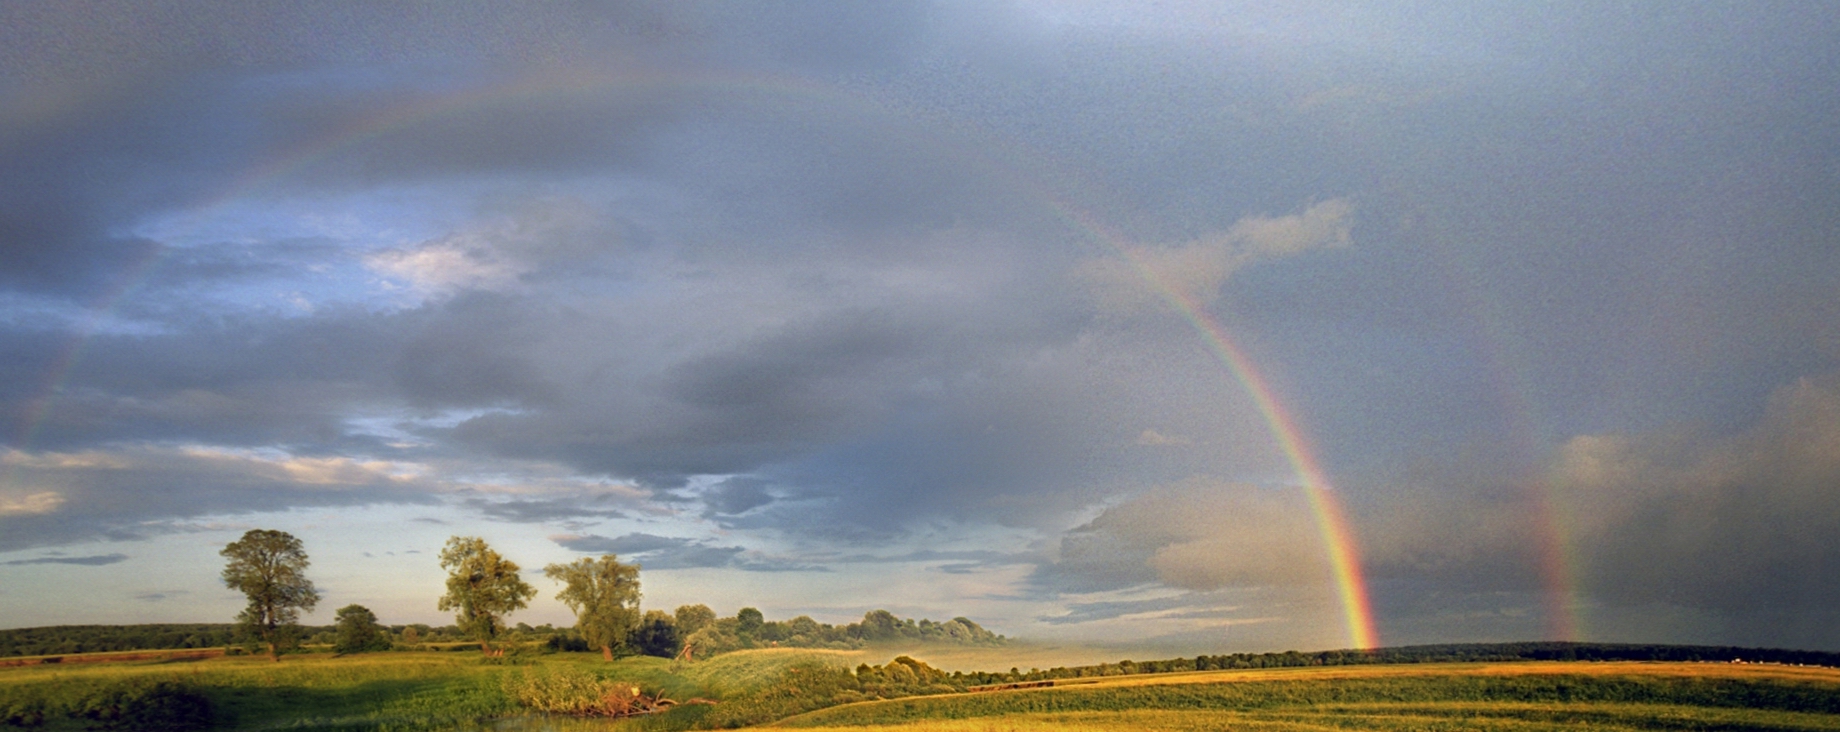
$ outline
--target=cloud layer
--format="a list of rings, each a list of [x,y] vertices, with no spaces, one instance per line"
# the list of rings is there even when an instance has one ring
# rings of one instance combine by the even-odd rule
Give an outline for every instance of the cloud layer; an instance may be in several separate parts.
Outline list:
[[[486,536],[530,567],[598,551],[638,558],[665,601],[711,595],[843,620],[882,603],[921,616],[974,615],[1002,631],[1278,646],[1345,642],[1317,526],[1266,415],[1180,309],[1222,325],[1315,449],[1355,524],[1385,637],[1432,641],[1624,632],[1646,616],[1673,618],[1652,639],[1840,646],[1833,624],[1840,353],[1839,74],[1830,51],[1840,15],[1825,7],[1312,8],[911,3],[760,6],[687,2],[609,7],[403,9],[330,4],[197,10],[155,2],[0,7],[0,556],[9,621],[45,623],[61,591],[52,570],[75,570],[159,613],[215,613],[214,549],[250,525],[294,527],[325,556],[326,584],[374,606],[424,614],[443,532]],[[173,581],[142,586],[143,563],[171,568]]]

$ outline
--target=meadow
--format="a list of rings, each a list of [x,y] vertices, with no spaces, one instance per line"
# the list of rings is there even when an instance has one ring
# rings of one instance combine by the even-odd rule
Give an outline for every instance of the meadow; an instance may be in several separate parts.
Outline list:
[[[839,706],[781,720],[773,726],[825,730],[935,730],[955,732],[1054,730],[1458,730],[1840,730],[1840,671],[1826,668],[1708,663],[1628,663],[1520,662],[1505,664],[1439,664],[1200,672],[1056,682],[1055,687],[882,701]]]
[[[1188,672],[1055,680],[1053,687],[977,693],[952,693],[879,700],[848,671],[861,663],[883,663],[892,652],[926,652],[925,648],[847,650],[769,649],[736,652],[693,663],[637,656],[605,664],[596,653],[531,654],[492,663],[468,652],[398,652],[335,656],[325,653],[288,655],[279,664],[250,655],[167,661],[43,665],[0,668],[0,727],[50,730],[155,728],[121,713],[124,689],[169,703],[184,696],[159,697],[159,690],[187,690],[209,700],[211,729],[525,731],[672,730],[760,725],[822,730],[1186,730],[1463,729],[1540,730],[1840,730],[1840,669],[1773,664],[1592,662],[1437,663]],[[618,683],[681,702],[666,713],[624,720],[582,719],[538,713],[559,689]],[[1038,659],[1061,659],[1038,647]]]

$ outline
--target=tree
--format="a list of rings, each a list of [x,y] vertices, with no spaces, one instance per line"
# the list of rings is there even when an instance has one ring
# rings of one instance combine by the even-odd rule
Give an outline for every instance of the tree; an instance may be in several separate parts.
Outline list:
[[[691,634],[716,621],[717,616],[713,610],[704,604],[679,606],[674,612],[674,616],[679,634],[686,637]]]
[[[861,637],[867,640],[883,640],[896,637],[902,624],[900,620],[887,611],[878,609],[866,613],[861,623]]]
[[[741,635],[751,637],[757,633],[765,623],[763,614],[760,610],[750,607],[744,607],[739,610],[736,617],[737,621],[737,633]]]
[[[378,623],[372,611],[360,605],[352,604],[336,611],[334,651],[341,654],[346,654],[390,649],[391,643],[386,632]]]
[[[454,537],[449,539],[441,554],[441,566],[450,571],[447,581],[447,593],[439,600],[438,610],[457,610],[456,624],[460,630],[478,638],[484,655],[503,655],[491,649],[491,641],[504,629],[503,616],[525,607],[537,591],[520,579],[518,565],[497,554],[480,537]]]
[[[556,597],[571,609],[577,617],[576,629],[591,646],[602,648],[604,660],[613,661],[612,647],[624,644],[629,633],[638,625],[640,590],[637,564],[621,564],[612,553],[596,559],[582,558],[570,564],[549,564],[544,573],[551,579],[564,584],[564,588]]]
[[[638,625],[628,637],[628,644],[643,655],[671,658],[675,656],[681,648],[675,620],[672,615],[659,610],[646,611]]]
[[[285,532],[259,529],[246,532],[241,539],[226,546],[220,554],[229,560],[222,574],[222,579],[229,588],[243,592],[250,602],[238,617],[239,624],[267,644],[271,660],[279,662],[278,649],[293,638],[300,611],[312,611],[321,596],[304,574],[309,562],[299,539]]]

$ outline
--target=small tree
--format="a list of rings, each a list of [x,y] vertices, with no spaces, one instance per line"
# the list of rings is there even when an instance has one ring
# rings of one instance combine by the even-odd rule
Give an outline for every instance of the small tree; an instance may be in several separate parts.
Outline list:
[[[487,655],[502,655],[502,651],[494,652],[490,642],[504,629],[503,616],[525,607],[537,591],[521,580],[518,565],[497,554],[480,537],[455,537],[449,539],[441,554],[441,566],[451,572],[446,583],[448,592],[439,600],[438,610],[457,610],[456,624],[460,630],[480,639],[482,652]]]
[[[226,546],[220,554],[229,560],[222,574],[222,579],[229,588],[242,592],[248,597],[249,604],[238,616],[238,624],[267,644],[271,660],[278,661],[278,648],[297,635],[294,626],[302,610],[311,611],[321,596],[304,574],[309,562],[299,540],[286,532],[258,529],[247,532],[241,539]]]
[[[601,648],[605,660],[613,661],[612,648],[617,645],[623,645],[628,635],[638,625],[640,593],[637,564],[621,564],[614,555],[608,554],[597,559],[583,558],[569,564],[550,564],[545,569],[546,576],[565,585],[556,597],[570,608],[577,617],[576,629],[590,645]]]
[[[388,650],[392,645],[385,631],[378,623],[372,611],[360,605],[352,604],[336,611],[334,651],[341,654],[359,653],[369,651]]]

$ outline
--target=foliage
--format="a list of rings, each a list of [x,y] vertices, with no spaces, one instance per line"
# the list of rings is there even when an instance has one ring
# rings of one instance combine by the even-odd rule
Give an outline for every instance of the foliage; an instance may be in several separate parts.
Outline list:
[[[336,611],[334,651],[344,654],[389,650],[392,645],[386,630],[379,625],[374,614],[368,609],[360,605],[352,604]]]
[[[716,621],[717,617],[713,610],[705,604],[679,606],[674,612],[674,617],[677,629],[680,635],[687,636]]]
[[[549,669],[505,676],[504,684],[505,691],[520,704],[543,713],[582,716],[622,717],[655,712],[676,704],[661,693],[646,694],[638,684],[627,681],[603,678],[590,672],[572,669]]]
[[[117,626],[56,626],[0,630],[0,656],[26,656],[157,649],[181,649],[223,647],[234,642],[236,626],[228,624],[144,624]]]
[[[456,625],[480,641],[482,651],[492,656],[491,641],[504,630],[503,616],[522,608],[537,592],[520,578],[518,565],[504,558],[490,548],[481,538],[456,536],[449,539],[441,554],[441,566],[450,571],[447,583],[447,594],[439,599],[438,610],[457,610]]]
[[[249,603],[237,618],[241,625],[268,645],[270,659],[278,660],[278,650],[297,635],[291,631],[302,610],[311,611],[321,597],[304,573],[309,563],[300,540],[283,531],[256,529],[245,533],[241,539],[226,546],[220,554],[229,560],[221,577],[228,588],[245,593]]]
[[[810,661],[798,663],[784,669],[773,682],[762,688],[727,699],[703,718],[699,724],[709,727],[735,727],[756,725],[831,706],[866,700],[961,692],[965,690],[962,685],[954,685],[947,674],[911,657],[901,656],[882,666],[859,665],[854,672],[832,664]]]
[[[671,658],[677,655],[681,646],[674,617],[661,611],[654,610],[646,612],[638,624],[629,635],[627,642],[630,647],[644,655]]]
[[[176,732],[204,729],[211,724],[215,716],[212,701],[193,685],[177,681],[142,678],[131,678],[98,683],[78,684],[50,693],[20,693],[13,689],[0,696],[0,726],[31,728],[43,726],[62,727],[61,719],[77,721],[85,728],[95,730],[170,730]]]
[[[694,658],[704,658],[736,650],[771,647],[854,649],[873,643],[910,641],[962,645],[999,646],[1008,642],[1006,638],[987,630],[968,618],[960,617],[942,623],[929,620],[901,619],[885,610],[876,610],[866,613],[862,622],[839,626],[820,623],[807,616],[800,616],[787,621],[767,621],[756,608],[744,608],[731,618],[715,618],[696,624],[694,631],[680,618],[677,631]],[[685,614],[686,608],[678,608],[679,616]]]
[[[577,618],[576,630],[590,645],[601,649],[605,660],[613,661],[613,648],[624,644],[629,633],[638,626],[640,591],[637,564],[621,564],[615,555],[608,554],[595,559],[581,558],[571,564],[550,564],[545,569],[546,576],[563,584],[565,588],[555,596],[572,610]]]

